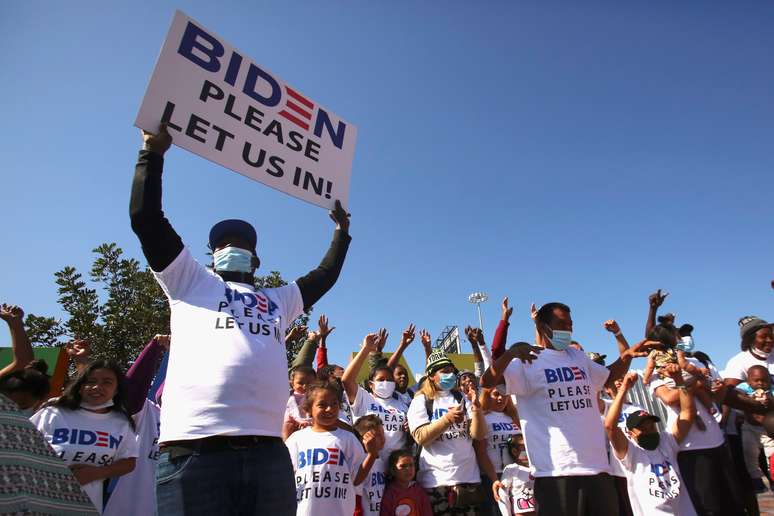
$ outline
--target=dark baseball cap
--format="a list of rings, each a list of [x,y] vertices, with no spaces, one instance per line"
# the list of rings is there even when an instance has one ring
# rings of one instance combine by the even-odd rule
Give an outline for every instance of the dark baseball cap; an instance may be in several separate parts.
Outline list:
[[[257,244],[257,234],[255,229],[252,225],[245,221],[237,219],[228,219],[219,222],[212,227],[209,234],[209,247],[212,250],[228,236],[238,236],[245,239],[250,245],[251,249],[255,249]]]
[[[659,417],[651,414],[643,410],[639,410],[629,415],[626,419],[626,426],[629,431],[637,427],[643,422],[648,420],[652,420],[656,422],[660,421]]]
[[[772,324],[765,321],[756,316],[751,315],[740,318],[738,323],[740,328],[740,337],[743,338],[748,335],[762,328],[772,326]]]

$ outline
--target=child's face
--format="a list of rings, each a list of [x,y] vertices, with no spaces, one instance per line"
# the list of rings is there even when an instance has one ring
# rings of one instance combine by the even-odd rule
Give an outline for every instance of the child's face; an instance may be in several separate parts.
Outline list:
[[[403,391],[407,388],[409,379],[407,370],[402,366],[396,366],[394,370],[394,381],[396,382],[396,386],[398,390]]]
[[[328,428],[336,427],[337,423],[340,406],[337,396],[332,392],[325,390],[317,390],[314,395],[314,399],[311,406],[311,417],[314,424]]]
[[[501,412],[504,410],[507,403],[507,398],[500,393],[497,389],[493,389],[490,393],[491,406],[494,411]]]
[[[768,372],[765,372],[755,369],[748,374],[748,385],[755,390],[760,389],[768,390],[770,387],[770,378]]]
[[[415,466],[413,457],[409,456],[401,456],[398,460],[393,468],[392,473],[395,478],[398,482],[405,483],[412,481],[415,475]]]
[[[526,453],[526,448],[524,442],[523,437],[514,438],[513,443],[509,447],[509,451],[512,457],[516,463],[522,466],[529,467],[529,460]]]
[[[294,373],[291,382],[291,386],[294,392],[298,394],[304,394],[308,385],[314,381],[314,376],[308,373]]]

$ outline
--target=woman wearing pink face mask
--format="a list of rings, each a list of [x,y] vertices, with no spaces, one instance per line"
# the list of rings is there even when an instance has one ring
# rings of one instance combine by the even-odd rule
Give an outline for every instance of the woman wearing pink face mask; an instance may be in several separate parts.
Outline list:
[[[486,427],[486,434],[484,439],[474,441],[474,447],[484,489],[488,496],[488,506],[483,509],[495,516],[499,514],[499,510],[493,495],[491,487],[493,483],[499,480],[505,467],[514,462],[514,458],[510,454],[508,450],[508,443],[517,435],[521,433],[519,425],[518,415],[510,397],[502,394],[498,388],[483,388],[479,396],[481,407],[484,412]]]

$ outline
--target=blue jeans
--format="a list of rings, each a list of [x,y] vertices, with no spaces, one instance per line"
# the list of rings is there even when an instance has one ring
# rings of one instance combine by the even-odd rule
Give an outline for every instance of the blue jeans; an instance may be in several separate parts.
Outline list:
[[[168,451],[161,453],[156,473],[158,514],[163,516],[226,515],[255,516],[260,515],[294,516],[296,512],[296,492],[293,470],[288,451],[282,441],[277,439],[245,447],[231,447],[220,451],[194,452],[188,455],[171,458]]]

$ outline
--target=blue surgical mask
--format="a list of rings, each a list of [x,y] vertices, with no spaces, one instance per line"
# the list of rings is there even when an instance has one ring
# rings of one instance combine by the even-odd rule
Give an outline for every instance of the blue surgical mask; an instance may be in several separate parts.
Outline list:
[[[684,352],[691,352],[694,348],[694,342],[692,336],[683,336],[681,341],[676,344],[676,348]]]
[[[570,331],[553,330],[552,335],[550,339],[552,345],[555,350],[562,351],[568,348],[572,341],[572,332]]]
[[[453,388],[457,385],[457,376],[453,373],[441,373],[439,382],[439,386],[442,390],[447,391],[451,390]]]
[[[253,254],[249,251],[236,247],[229,246],[213,252],[214,271],[221,271],[251,273],[253,272],[252,262]]]

